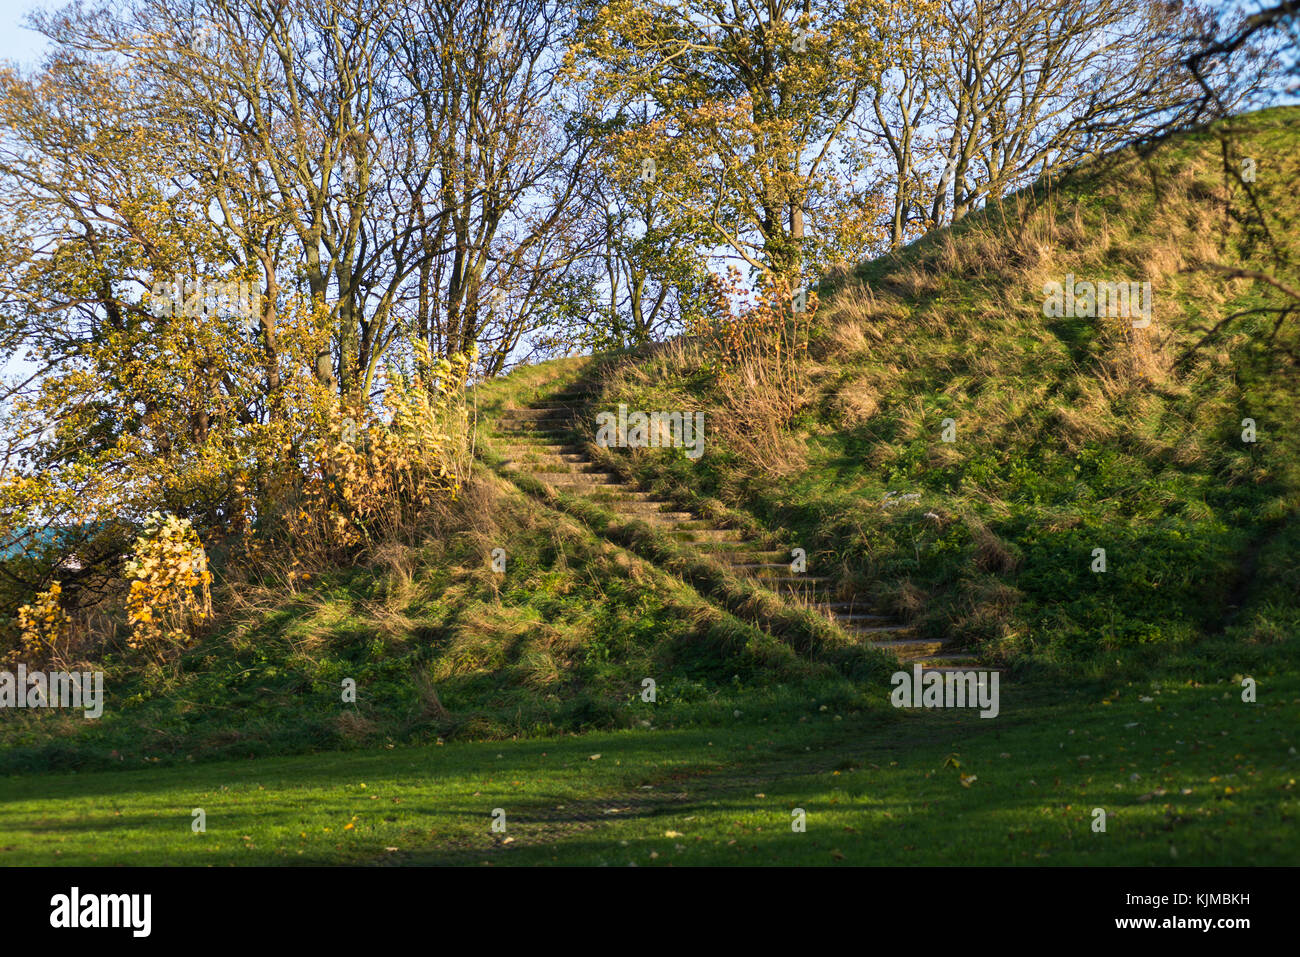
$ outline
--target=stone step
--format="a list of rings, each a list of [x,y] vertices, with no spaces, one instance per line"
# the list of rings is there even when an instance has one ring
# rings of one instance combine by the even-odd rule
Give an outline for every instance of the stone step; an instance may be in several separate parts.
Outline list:
[[[618,513],[637,514],[653,514],[663,516],[671,516],[679,518],[693,519],[697,517],[692,513],[673,510],[670,502],[628,500],[630,501],[614,501],[601,503]]]
[[[580,439],[572,434],[538,435],[537,440],[531,441],[525,436],[511,436],[503,435],[489,436],[492,447],[511,457],[518,457],[525,454],[586,454],[587,451]]]
[[[856,623],[887,622],[892,620],[891,616],[870,613],[856,612],[841,612],[827,611],[828,616],[837,622]]]
[[[696,517],[691,513],[669,512],[643,512],[629,513],[617,513],[624,523],[642,522],[663,533],[670,534],[692,526],[698,524]],[[688,516],[682,519],[682,515]]]
[[[809,577],[801,573],[796,573],[792,571],[788,562],[749,562],[727,561],[726,563],[739,573],[749,574],[754,577],[765,578],[793,579],[797,578],[801,579]]]
[[[581,420],[584,414],[574,410],[554,409],[522,409],[503,412],[496,420],[497,424],[504,424],[517,425],[531,423],[569,423]]]
[[[534,407],[570,409],[577,409],[587,406],[594,397],[594,393],[557,393],[553,394],[545,400],[540,400],[535,403],[531,403]]]
[[[502,466],[519,471],[524,471],[550,475],[563,474],[592,474],[601,467],[591,462],[551,461],[538,461],[506,460]]]
[[[677,528],[682,524],[695,520],[696,516],[689,512],[647,511],[630,511],[615,507],[613,511],[617,514],[626,516],[630,520],[639,520],[644,521],[653,526]]]
[[[801,576],[793,578],[750,577],[754,583],[770,590],[800,598],[812,603],[817,595],[825,594],[827,590],[835,586],[830,579],[815,579],[808,576]]]
[[[543,445],[539,443],[534,445],[525,445],[513,444],[495,447],[503,454],[509,457],[516,458],[524,457],[530,454],[545,455],[557,455],[564,454],[581,455],[584,459],[589,460],[581,448],[572,444]]]
[[[741,567],[779,567],[789,569],[791,563],[782,561],[786,554],[779,550],[771,550],[751,549],[741,550],[733,547],[725,549],[708,549],[717,553],[713,556],[719,561],[725,564]]]
[[[693,529],[675,529],[670,535],[680,541],[689,544],[728,542],[735,543],[746,543],[745,533],[738,529],[716,529],[692,528]]]
[[[976,670],[989,671],[1001,671],[1001,669],[980,664],[976,657],[968,655],[940,654],[916,659],[924,669],[949,672]]]
[[[585,396],[582,400],[575,399],[571,400],[558,400],[554,398],[539,400],[529,403],[528,408],[543,411],[571,411],[577,406],[583,404],[586,400]]]
[[[692,522],[682,524],[681,531],[734,531],[722,528],[711,520],[696,518]],[[741,530],[733,530],[739,533]]]
[[[553,472],[538,472],[534,471],[527,473],[537,480],[557,485],[590,486],[613,486],[622,484],[622,480],[616,473],[602,472],[573,473]]]
[[[521,418],[517,419],[502,419],[489,424],[489,428],[500,434],[518,434],[531,435],[538,432],[572,430],[576,424],[573,419],[558,419]]]
[[[586,456],[586,449],[578,444],[570,436],[567,441],[557,442],[531,442],[507,441],[493,442],[493,446],[497,449],[511,455],[528,453],[536,455],[579,455]]]
[[[592,495],[593,501],[609,504],[620,502],[648,502],[657,503],[662,501],[651,492],[638,490],[629,486],[621,489],[604,491]]]
[[[528,408],[506,409],[501,412],[499,419],[524,420],[569,420],[573,419],[573,413],[563,408],[543,408],[532,407]]]
[[[885,625],[863,625],[848,623],[841,626],[843,630],[850,634],[861,637],[900,635],[910,635],[915,631],[911,626],[895,624]]]
[[[576,430],[566,424],[554,424],[543,422],[528,422],[522,420],[518,423],[501,423],[493,430],[493,434],[508,438],[536,437],[541,438],[570,438]]]
[[[503,436],[518,436],[523,437],[544,436],[563,434],[567,435],[580,431],[579,424],[571,420],[525,419],[496,422],[492,427],[494,433]]]
[[[906,661],[922,660],[928,656],[933,656],[942,646],[942,641],[912,640],[872,641],[871,647],[891,652],[901,660]]]
[[[726,561],[729,556],[743,554],[745,550],[755,550],[755,554],[765,553],[762,543],[749,539],[741,541],[714,541],[700,542],[701,549],[712,553],[713,557],[721,561]]]
[[[559,463],[579,465],[585,464],[589,465],[593,464],[591,459],[586,455],[580,452],[570,453],[552,453],[537,451],[531,447],[529,448],[516,450],[517,454],[513,460],[518,461],[532,461],[561,464]]]
[[[505,423],[516,424],[541,421],[571,421],[580,416],[580,412],[574,409],[565,407],[549,408],[530,408],[505,409],[495,416],[485,416],[484,420],[490,423]]]

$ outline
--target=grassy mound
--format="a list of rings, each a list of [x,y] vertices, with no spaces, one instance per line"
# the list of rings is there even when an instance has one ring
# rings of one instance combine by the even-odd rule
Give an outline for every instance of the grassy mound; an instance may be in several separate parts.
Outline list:
[[[719,502],[791,532],[789,545],[806,548],[812,570],[836,575],[934,637],[952,636],[994,658],[1027,667],[1101,672],[1121,662],[1136,669],[1211,641],[1291,645],[1300,630],[1300,433],[1294,428],[1294,400],[1300,392],[1300,318],[1277,313],[1278,293],[1263,282],[1226,276],[1223,267],[1274,272],[1279,260],[1296,262],[1299,110],[1278,108],[1233,121],[1238,150],[1259,160],[1258,210],[1226,176],[1218,129],[1122,155],[1013,197],[901,251],[824,281],[805,359],[793,387],[761,393],[741,369],[713,375],[705,346],[688,342],[648,360],[626,362],[603,375],[600,408],[705,409],[709,424],[707,453],[696,463],[664,450],[637,450],[622,461],[642,482],[686,504]],[[1135,329],[1130,319],[1045,316],[1045,285],[1075,280],[1151,282],[1154,307],[1150,327]],[[1257,441],[1243,441],[1244,419],[1254,420]],[[1105,572],[1093,571],[1099,549],[1105,549]]]
[[[104,661],[107,705],[100,720],[88,721],[77,711],[7,709],[0,724],[0,771],[95,768],[404,744],[455,738],[496,739],[615,728],[688,726],[728,721],[741,704],[779,715],[818,697],[852,709],[867,708],[863,689],[832,667],[795,654],[790,645],[721,610],[675,578],[485,472],[460,504],[461,525],[445,528],[418,548],[392,545],[368,556],[364,564],[311,579],[232,583],[218,590],[221,624],[210,636],[167,667],[143,668],[135,657]],[[504,549],[505,573],[492,570],[492,551]],[[655,701],[643,701],[646,677],[655,681]],[[355,681],[355,702],[343,701],[345,680]]]

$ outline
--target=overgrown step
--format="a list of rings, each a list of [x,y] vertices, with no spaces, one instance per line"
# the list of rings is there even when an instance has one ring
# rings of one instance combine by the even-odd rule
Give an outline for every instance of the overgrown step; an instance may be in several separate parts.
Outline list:
[[[830,579],[822,578],[812,578],[805,576],[783,578],[769,577],[760,578],[751,576],[751,580],[765,588],[782,593],[798,596],[810,601],[834,587],[834,583]]]
[[[867,602],[851,600],[837,600],[826,604],[824,608],[826,612],[838,618],[863,616],[870,617],[889,617],[887,616],[879,616],[869,611],[870,606]]]
[[[938,654],[915,659],[915,663],[921,663],[923,669],[948,672],[976,670],[987,671],[1000,671],[1000,668],[991,668],[986,665],[981,665],[976,657],[969,655],[948,655]]]
[[[524,408],[504,410],[501,415],[502,421],[534,421],[538,420],[555,421],[572,421],[575,417],[574,413],[563,408]]]
[[[537,480],[557,485],[576,486],[608,486],[621,484],[622,480],[616,473],[602,472],[572,473],[531,471],[527,473]]]
[[[868,613],[842,613],[826,612],[824,608],[821,608],[831,620],[846,630],[854,629],[864,626],[882,626],[895,620],[890,616]]]
[[[891,652],[899,659],[905,661],[923,660],[938,653],[942,647],[942,642],[937,640],[890,640],[871,642],[872,647]]]
[[[661,502],[662,500],[656,497],[655,493],[639,490],[632,486],[626,484],[619,489],[599,490],[593,493],[591,497],[593,502],[600,504],[611,504],[619,502]]]
[[[742,529],[719,527],[718,522],[678,509],[591,459],[581,434],[591,424],[578,408],[591,400],[592,392],[574,385],[526,408],[505,410],[494,424],[494,446],[506,457],[505,466],[551,486],[573,492],[614,513],[619,523],[642,522],[756,583],[826,616],[849,636],[896,655],[900,661],[917,662],[929,670],[964,670],[977,666],[974,657],[943,653],[943,641],[917,638],[912,628],[875,612],[869,603],[839,598],[833,577],[792,572],[792,556],[787,549],[773,547],[768,536],[758,540]]]
[[[790,562],[750,562],[728,561],[726,563],[736,572],[763,579],[776,578],[787,580],[803,579],[807,577],[792,572]]]
[[[676,529],[670,533],[673,538],[686,543],[711,542],[724,542],[739,543],[744,541],[744,533],[738,529],[721,529],[692,528],[688,529]]]
[[[588,459],[578,454],[564,455],[538,454],[533,455],[519,454],[508,458],[502,463],[507,467],[519,469],[525,468],[530,465],[547,466],[564,466],[578,470],[588,470],[598,468],[595,464]]]
[[[552,424],[548,422],[532,422],[522,421],[517,423],[499,425],[496,430],[497,435],[508,438],[534,437],[556,440],[571,440],[576,430],[567,424]]]
[[[623,514],[651,514],[663,517],[669,517],[679,520],[693,520],[697,517],[691,512],[674,511],[669,508],[672,503],[652,501],[623,500],[599,503],[613,511]]]
[[[695,516],[688,513],[637,512],[639,513],[617,513],[624,524],[642,522],[651,527],[670,534],[675,531],[695,523]]]
[[[908,635],[913,633],[913,628],[907,625],[895,624],[884,625],[874,624],[859,624],[851,622],[841,623],[841,627],[845,632],[856,636],[870,638],[878,636],[882,637]]]
[[[571,412],[576,410],[586,399],[581,400],[573,400],[565,401],[555,400],[539,401],[532,404],[527,408],[539,411],[548,412],[562,411],[563,412]],[[505,410],[506,415],[511,412],[521,410]]]
[[[707,519],[694,518],[692,522],[685,522],[681,525],[679,530],[686,531],[710,531],[714,532],[731,531],[735,531],[738,535],[743,537],[744,533],[739,530],[735,530],[723,528],[719,528],[715,522]]]
[[[753,549],[743,550],[734,547],[728,548],[715,548],[705,549],[713,553],[713,557],[726,564],[744,568],[755,567],[778,567],[786,569],[790,568],[791,562],[781,560],[787,558],[786,553],[779,550],[757,550]]]
[[[726,561],[735,556],[750,554],[757,556],[752,560],[759,561],[766,561],[771,559],[763,556],[776,555],[785,556],[785,552],[772,552],[764,547],[763,543],[746,537],[742,540],[732,541],[703,541],[695,543],[700,547],[701,551],[708,552],[710,556],[719,561]]]
[[[570,438],[568,441],[552,442],[506,441],[495,443],[495,447],[501,451],[511,455],[520,456],[527,454],[576,455],[589,459],[584,449]]]
[[[563,458],[554,456],[528,458],[510,459],[503,462],[503,466],[519,471],[528,471],[547,474],[589,474],[599,471],[601,467],[590,461],[577,458]]]
[[[547,416],[533,417],[509,417],[501,418],[491,424],[499,429],[526,430],[542,427],[568,427],[580,424],[581,420],[574,414],[561,414],[553,413]]]

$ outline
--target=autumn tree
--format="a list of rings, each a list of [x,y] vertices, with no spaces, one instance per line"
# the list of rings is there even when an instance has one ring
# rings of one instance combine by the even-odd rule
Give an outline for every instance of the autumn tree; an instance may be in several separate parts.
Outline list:
[[[492,262],[546,268],[559,241],[558,216],[534,217],[565,192],[521,189],[489,204],[479,226],[448,205],[455,181],[474,203],[502,188],[454,157],[481,158],[483,147],[428,119],[427,104],[447,102],[446,80],[412,57],[411,37],[458,49],[461,39],[439,29],[452,4],[204,2],[180,7],[151,0],[132,0],[106,8],[73,7],[34,18],[53,50],[40,70],[0,72],[0,214],[11,228],[0,252],[0,342],[33,370],[6,394],[3,470],[0,474],[0,553],[37,539],[41,527],[57,530],[41,563],[4,562],[0,572],[30,591],[48,582],[62,556],[78,552],[82,578],[119,560],[142,516],[160,509],[190,518],[203,536],[269,528],[323,469],[345,469],[321,450],[336,449],[348,417],[394,432],[393,408],[424,408],[403,383],[421,384],[435,413],[443,405],[450,375],[463,384],[470,367],[429,354],[433,331],[417,323],[420,279],[477,247],[437,238],[446,223],[474,238]],[[498,369],[518,339],[517,325],[492,341],[483,324],[450,331],[441,312],[443,354],[485,342]],[[454,444],[431,440],[412,425],[412,442],[441,460],[427,473],[452,489],[459,480]],[[357,516],[339,481],[328,481],[317,515]],[[483,120],[478,97],[469,108],[497,135],[529,116],[522,109]],[[535,124],[513,134],[536,149],[543,141]],[[514,176],[524,151],[493,161]],[[388,442],[396,460],[418,448]],[[351,472],[373,476],[381,464],[368,461]],[[531,231],[538,237],[531,248],[515,240]],[[533,275],[532,289],[546,289],[545,275]],[[424,288],[444,297],[448,285]]]
[[[883,68],[884,50],[877,25],[890,5],[880,0],[822,0],[800,3],[772,0],[757,5],[730,0],[695,0],[683,3],[621,1],[607,4],[581,3],[577,41],[569,52],[569,72],[590,87],[605,116],[632,118],[612,128],[607,145],[617,164],[619,181],[652,183],[664,210],[671,212],[673,229],[746,262],[755,273],[796,279],[808,265],[821,263],[844,224],[845,195],[853,190],[852,171],[844,166],[840,143]]]
[[[1141,0],[946,0],[894,9],[883,25],[888,34],[902,39],[901,53],[874,94],[870,117],[863,130],[887,161],[881,187],[890,195],[889,243],[895,247],[934,227],[945,225],[1021,186],[1155,133],[1172,119],[1185,114],[1190,79],[1179,66],[1188,51],[1184,27],[1200,16],[1196,6]]]
[[[568,6],[542,0],[472,0],[466,3],[424,4],[411,13],[410,29],[395,37],[395,49],[412,96],[412,109],[419,128],[431,130],[427,165],[430,183],[412,212],[425,255],[406,294],[415,335],[436,353],[455,354],[476,343],[483,358],[482,375],[496,374],[521,357],[515,354],[537,330],[552,321],[570,305],[562,295],[589,239],[584,223],[590,195],[582,189],[590,145],[570,122],[557,86],[560,55],[574,27]]]
[[[1288,206],[1267,203],[1260,188],[1261,177],[1293,183],[1295,166],[1282,156],[1262,171],[1247,138],[1260,135],[1251,116],[1241,117],[1242,111],[1295,102],[1300,90],[1300,1],[1255,0],[1227,9],[1203,10],[1183,25],[1182,40],[1188,50],[1180,71],[1194,83],[1184,98],[1183,109],[1169,118],[1159,132],[1164,136],[1208,126],[1221,147],[1224,211],[1246,229],[1249,248],[1257,254],[1253,263],[1201,260],[1192,265],[1226,284],[1237,279],[1253,282],[1262,294],[1256,300],[1207,329],[1196,349],[1212,345],[1247,317],[1263,315],[1273,322],[1268,341],[1273,359],[1284,357],[1300,365],[1300,355],[1282,345],[1280,335],[1300,312],[1300,222]],[[1191,362],[1197,349],[1184,356],[1183,362]],[[1265,116],[1264,125],[1275,121]]]

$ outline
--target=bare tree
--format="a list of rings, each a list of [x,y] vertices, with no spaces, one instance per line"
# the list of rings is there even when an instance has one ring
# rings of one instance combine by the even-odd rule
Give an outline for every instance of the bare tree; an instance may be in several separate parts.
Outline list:
[[[868,130],[889,160],[888,189],[893,198],[889,240],[895,246],[937,225],[957,221],[982,204],[1044,176],[1151,134],[1176,114],[1186,113],[1190,79],[1178,67],[1188,50],[1183,28],[1198,14],[1194,8],[1144,0],[945,0],[938,6],[918,5],[895,13],[888,30],[899,39],[900,55],[874,100]]]

